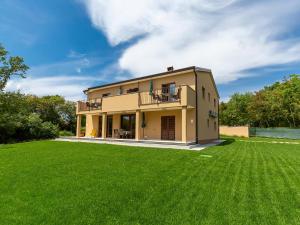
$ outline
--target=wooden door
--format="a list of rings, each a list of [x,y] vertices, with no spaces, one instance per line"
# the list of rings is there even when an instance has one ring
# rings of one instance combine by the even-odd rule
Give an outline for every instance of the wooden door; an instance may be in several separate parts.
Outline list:
[[[175,116],[162,116],[161,119],[161,139],[164,140],[175,140]]]

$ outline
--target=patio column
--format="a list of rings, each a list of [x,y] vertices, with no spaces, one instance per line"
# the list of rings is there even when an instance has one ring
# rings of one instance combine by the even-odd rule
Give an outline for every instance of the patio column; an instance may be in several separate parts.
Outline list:
[[[81,121],[82,115],[77,115],[77,122],[76,133],[76,137],[80,137],[81,133]]]
[[[183,108],[182,106],[182,142],[187,142],[187,109],[185,105]]]
[[[140,139],[140,126],[141,128],[140,122],[141,114],[140,110],[137,110],[136,113],[135,129],[135,139],[138,140]]]
[[[102,138],[106,138],[106,134],[107,120],[107,113],[105,112],[106,113],[102,113]]]

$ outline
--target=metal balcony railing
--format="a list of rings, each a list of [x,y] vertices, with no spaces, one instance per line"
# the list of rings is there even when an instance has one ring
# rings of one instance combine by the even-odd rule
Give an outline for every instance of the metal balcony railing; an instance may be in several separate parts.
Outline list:
[[[172,89],[168,88],[156,89],[151,92],[153,93],[147,92],[140,92],[140,103],[141,105],[154,104],[161,103],[176,102],[180,102],[181,96],[181,88],[176,86],[176,87]]]
[[[78,101],[78,110],[79,112],[83,111],[87,111],[100,110],[102,105],[102,98],[95,98],[97,99],[93,99],[86,101]]]

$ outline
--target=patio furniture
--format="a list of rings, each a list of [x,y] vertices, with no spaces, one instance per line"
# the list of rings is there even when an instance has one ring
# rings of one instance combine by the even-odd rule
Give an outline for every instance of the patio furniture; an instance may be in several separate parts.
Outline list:
[[[121,129],[120,128],[119,133],[120,138],[124,138],[125,134],[123,129]]]
[[[114,137],[116,138],[120,138],[120,134],[118,129],[114,129]]]

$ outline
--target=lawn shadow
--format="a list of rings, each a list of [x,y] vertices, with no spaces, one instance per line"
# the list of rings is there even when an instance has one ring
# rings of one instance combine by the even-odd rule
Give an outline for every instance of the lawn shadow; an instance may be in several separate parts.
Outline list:
[[[224,137],[223,136],[222,140],[226,140],[225,141],[218,145],[216,146],[223,146],[233,144],[231,143],[235,142],[235,139],[234,138]]]

